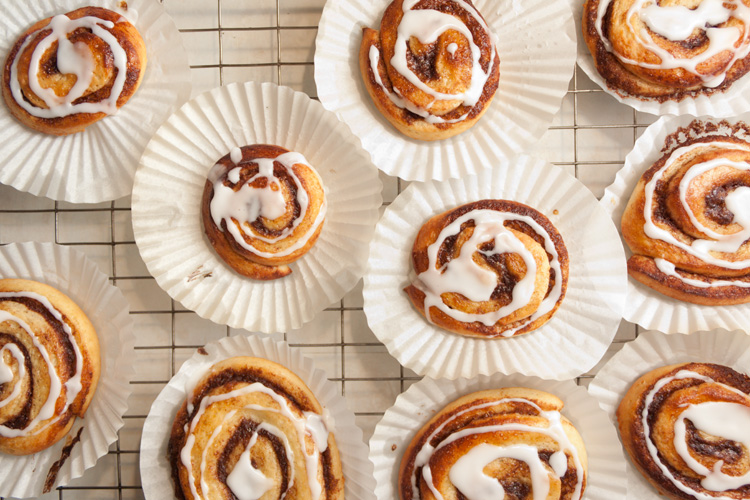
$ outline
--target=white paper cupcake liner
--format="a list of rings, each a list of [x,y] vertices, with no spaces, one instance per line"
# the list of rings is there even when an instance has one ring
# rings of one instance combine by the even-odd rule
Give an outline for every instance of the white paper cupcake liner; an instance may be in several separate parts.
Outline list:
[[[625,498],[627,484],[625,478],[625,460],[622,450],[612,444],[617,442],[616,431],[604,412],[598,407],[594,398],[587,394],[586,390],[571,381],[553,382],[520,375],[481,376],[470,380],[438,381],[426,378],[416,383],[398,397],[393,407],[388,410],[376,427],[370,442],[370,459],[375,467],[374,473],[377,484],[375,491],[377,498],[387,500],[398,498],[397,482],[399,467],[404,451],[415,435],[433,415],[454,400],[476,391],[506,387],[523,387],[546,391],[559,397],[565,403],[561,413],[571,421],[583,438],[588,458],[588,481],[583,498],[587,500],[617,500]]]
[[[75,436],[83,426],[80,443],[74,446],[71,454],[60,469],[54,487],[69,483],[73,479],[79,477],[102,456],[107,454],[110,444],[118,439],[118,431],[123,425],[123,415],[127,409],[127,400],[131,392],[130,382],[134,375],[133,363],[135,338],[132,330],[133,324],[129,314],[129,305],[120,290],[110,284],[108,278],[84,254],[70,248],[47,243],[13,243],[0,247],[0,277],[29,279],[45,283],[63,292],[81,307],[93,324],[100,344],[101,372],[97,389],[84,418],[76,420],[68,436]],[[0,455],[0,497],[34,497],[41,496],[48,471],[59,458],[67,439],[63,439],[53,446],[36,454],[24,456]]]
[[[526,149],[541,137],[559,109],[575,67],[576,38],[571,10],[566,0],[477,0],[473,2],[498,38],[497,49],[500,59],[500,83],[494,99],[485,114],[470,130],[448,139],[431,142],[418,141],[402,135],[376,109],[361,80],[358,59],[362,27],[378,29],[383,12],[391,0],[329,0],[324,8],[316,41],[315,74],[318,96],[325,107],[337,113],[362,141],[363,146],[371,155],[375,164],[386,173],[410,180],[448,179],[472,174],[502,158]]]
[[[121,12],[138,29],[146,44],[148,62],[142,83],[131,99],[113,116],[108,116],[76,134],[60,137],[40,133],[28,128],[13,118],[4,102],[0,102],[0,157],[4,159],[0,172],[0,182],[22,191],[56,200],[78,203],[92,203],[116,199],[131,194],[134,173],[143,150],[152,135],[165,119],[189,98],[192,86],[187,56],[180,34],[174,23],[157,0],[127,0],[128,8],[126,12],[119,8],[120,0],[5,0],[0,17],[0,56],[4,61],[17,38],[34,23],[49,16],[66,13],[84,6],[98,6]]]
[[[492,169],[461,179],[410,185],[388,208],[378,224],[370,250],[368,269],[364,279],[364,308],[370,328],[400,363],[422,375],[452,379],[499,372],[524,374],[559,380],[574,377],[592,368],[605,352],[615,334],[621,318],[627,278],[623,248],[614,227],[589,190],[566,172],[541,160],[526,155],[498,162]],[[420,228],[430,217],[463,204],[488,198],[513,200],[529,205],[546,215],[562,235],[569,254],[569,278],[566,296],[551,320],[534,331],[511,338],[483,339],[457,335],[432,325],[413,306],[403,290],[409,281],[412,270],[411,252],[414,239]]]
[[[186,361],[155,400],[144,425],[141,443],[140,463],[141,481],[146,499],[157,500],[175,497],[170,466],[167,459],[167,445],[175,415],[187,396],[185,388],[187,380],[195,380],[217,362],[235,356],[252,356],[264,358],[281,364],[297,374],[313,392],[320,403],[329,410],[336,428],[332,429],[340,454],[345,480],[345,495],[347,499],[374,500],[374,480],[372,474],[372,464],[368,459],[368,450],[363,440],[362,432],[355,424],[354,414],[347,408],[345,400],[339,394],[336,386],[328,380],[325,372],[314,367],[312,361],[285,343],[255,336],[235,336],[205,345],[205,355],[198,352]]]
[[[704,306],[680,301],[662,294],[629,277],[627,287],[627,300],[623,315],[624,319],[637,324],[647,329],[653,329],[668,333],[690,333],[695,331],[717,329],[750,331],[750,324],[747,320],[750,315],[750,304],[745,304],[726,306]],[[613,184],[607,187],[599,204],[610,214],[619,232],[623,212],[639,179],[644,172],[663,155],[662,151],[667,137],[682,127],[686,127],[695,120],[717,123],[722,120],[704,118],[697,119],[691,116],[663,117],[648,127],[636,142],[632,151],[626,156],[624,166],[617,174]],[[730,123],[743,122],[750,124],[750,114],[747,114],[725,120]],[[632,253],[625,243],[626,256],[630,257]]]
[[[304,94],[268,83],[245,83],[218,88],[199,96],[185,105],[160,128],[146,149],[136,175],[132,201],[132,216],[135,239],[144,261],[159,285],[172,297],[204,318],[233,327],[269,333],[297,328],[348,292],[364,273],[368,252],[368,246],[379,212],[382,184],[367,154],[345,124]],[[257,143],[274,144],[303,154],[320,175],[325,186],[328,205],[325,222],[317,242],[302,258],[291,264],[292,274],[281,279],[264,282],[242,277],[230,269],[216,254],[204,234],[200,214],[202,194],[209,169],[234,147]]]
[[[709,331],[695,333],[691,335],[666,335],[660,332],[648,331],[640,334],[636,340],[628,343],[603,366],[589,386],[589,393],[598,400],[600,406],[608,415],[612,423],[616,422],[615,411],[630,386],[642,375],[654,369],[668,365],[686,362],[704,362],[721,364],[745,373],[750,373],[750,337],[741,332]],[[663,498],[627,459],[628,479],[628,500],[658,500]]]
[[[583,5],[586,0],[568,0],[571,4],[576,25],[576,32],[579,39],[577,62],[591,80],[620,102],[642,112],[657,115],[680,115],[726,117],[730,117],[750,110],[750,73],[735,81],[725,92],[717,92],[711,95],[699,95],[694,98],[688,97],[681,100],[668,100],[663,102],[653,99],[635,97],[609,87],[596,68],[593,58],[583,38],[582,28]]]

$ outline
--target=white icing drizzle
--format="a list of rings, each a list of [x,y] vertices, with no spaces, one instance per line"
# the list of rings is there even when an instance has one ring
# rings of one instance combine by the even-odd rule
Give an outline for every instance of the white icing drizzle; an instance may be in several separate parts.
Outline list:
[[[575,447],[568,437],[562,425],[562,417],[559,411],[543,411],[535,402],[522,398],[505,398],[477,404],[456,413],[447,419],[432,432],[416,455],[411,480],[413,499],[420,499],[416,471],[421,467],[423,478],[437,500],[444,499],[433,483],[429,460],[434,452],[455,441],[470,435],[500,432],[529,432],[546,435],[558,443],[560,451],[553,454],[554,460],[550,459],[550,466],[558,477],[564,476],[567,471],[567,456],[571,457],[576,468],[577,482],[571,500],[581,499],[583,480],[583,467]],[[487,464],[498,458],[505,457],[513,458],[526,462],[531,470],[533,500],[545,500],[550,486],[550,474],[539,458],[537,449],[526,445],[517,445],[501,446],[480,444],[458,460],[449,471],[449,479],[469,500],[502,500],[505,496],[499,482],[484,475],[482,471]],[[508,423],[478,427],[468,427],[450,435],[434,448],[430,443],[449,423],[466,413],[506,403],[520,402],[531,406],[537,411],[539,416],[547,420],[549,427],[538,427],[516,423]]]
[[[490,63],[485,73],[480,62],[481,50],[475,42],[469,29],[459,18],[431,9],[412,9],[421,0],[404,0],[402,5],[403,15],[398,27],[394,54],[390,61],[391,66],[417,88],[433,98],[432,103],[425,109],[418,107],[398,94],[397,88],[392,93],[383,85],[377,66],[380,55],[375,45],[370,47],[369,56],[370,64],[377,84],[396,106],[407,110],[419,116],[429,123],[455,123],[465,120],[469,112],[458,118],[447,120],[428,111],[436,101],[446,101],[459,100],[470,109],[479,102],[485,85],[493,71],[495,62],[495,50],[496,38],[477,10],[470,4],[462,0],[452,0],[472,16],[487,34],[490,41]],[[455,30],[462,34],[468,42],[472,55],[471,81],[468,89],[464,92],[449,94],[438,92],[422,81],[408,66],[407,57],[408,43],[411,37],[415,37],[423,44],[435,43],[441,34],[449,30]],[[450,43],[446,49],[452,57],[458,48],[458,44]]]
[[[413,285],[425,293],[424,308],[427,319],[431,321],[429,310],[433,305],[454,319],[463,322],[479,321],[489,326],[527,305],[533,293],[536,270],[536,263],[531,253],[503,223],[516,220],[525,222],[537,233],[543,236],[545,249],[552,257],[549,263],[557,278],[551,291],[532,315],[526,318],[520,326],[501,333],[507,337],[512,336],[515,331],[551,310],[559,299],[562,289],[561,269],[557,251],[548,233],[533,218],[509,212],[482,209],[470,211],[458,218],[442,230],[435,242],[428,247],[428,268],[418,275]],[[460,293],[473,302],[488,301],[497,284],[497,277],[495,273],[478,265],[472,258],[475,252],[488,256],[505,253],[516,253],[523,259],[527,268],[526,274],[513,288],[511,302],[495,311],[482,314],[474,314],[453,309],[444,303],[441,294],[453,292]],[[446,239],[459,233],[463,223],[472,220],[476,223],[473,234],[463,245],[460,254],[440,268],[436,266],[439,251]],[[479,245],[494,240],[494,247],[491,251],[480,250]]]
[[[245,249],[261,257],[269,258],[289,255],[306,245],[324,219],[327,205],[324,199],[314,222],[305,234],[294,243],[283,250],[265,253],[246,241],[244,235],[249,233],[250,237],[271,244],[275,243],[289,236],[305,218],[309,208],[309,199],[301,181],[293,170],[293,166],[298,163],[310,166],[304,156],[296,152],[287,152],[275,158],[256,158],[250,162],[258,165],[259,171],[237,191],[225,185],[219,177],[224,167],[217,163],[211,170],[208,177],[214,188],[214,195],[210,205],[211,216],[217,227],[222,228],[221,222],[225,221],[229,232],[237,243]],[[274,173],[274,162],[280,163],[287,171],[297,188],[296,200],[300,207],[300,212],[291,225],[283,229],[279,236],[270,238],[256,232],[250,224],[260,217],[273,220],[283,216],[286,212],[286,202],[278,180]],[[227,173],[227,179],[234,184],[238,184],[243,167],[238,166]],[[231,159],[236,166],[242,158],[238,148],[234,148],[230,154]],[[266,187],[258,188],[250,185],[259,178],[267,178]],[[243,230],[239,229],[232,219],[238,221]],[[314,169],[310,167],[321,183],[320,178]]]
[[[750,288],[750,282],[735,280],[713,280],[710,282],[705,282],[700,280],[689,278],[677,273],[675,265],[667,260],[659,258],[655,258],[654,261],[656,266],[660,271],[669,276],[675,277],[687,284],[695,287],[702,288],[720,287],[729,286],[734,286],[746,288]]]
[[[264,493],[272,488],[275,483],[252,465],[250,455],[250,451],[257,441],[258,434],[256,430],[253,434],[246,448],[241,455],[239,460],[227,477],[227,485],[234,495],[240,500],[258,500]]]
[[[61,395],[63,384],[55,369],[47,350],[28,324],[21,319],[5,311],[0,310],[0,322],[9,321],[17,323],[30,337],[34,345],[46,363],[50,380],[50,389],[46,400],[36,416],[22,429],[12,429],[0,424],[0,435],[6,437],[20,437],[41,432],[60,418],[65,414],[82,389],[81,379],[83,368],[83,358],[77,342],[70,327],[64,320],[62,315],[47,298],[42,295],[32,292],[0,292],[0,298],[27,298],[40,303],[61,325],[72,346],[76,360],[75,373],[65,383],[66,395],[65,404],[61,412],[54,418],[56,401]],[[39,428],[35,429],[38,424],[47,420],[51,420]]]
[[[710,470],[698,462],[690,455],[687,444],[685,419],[690,420],[697,429],[712,435],[732,440],[744,445],[746,452],[750,449],[750,437],[746,431],[750,426],[750,408],[736,403],[724,402],[706,402],[698,404],[688,404],[674,424],[674,441],[675,449],[691,470],[703,477],[701,484],[708,491],[720,492],[738,488],[750,483],[750,471],[741,476],[730,476],[721,472],[723,461],[717,461],[714,468]],[[731,500],[731,497],[710,495],[694,490],[676,478],[659,457],[658,450],[650,438],[651,431],[648,421],[650,405],[658,392],[666,385],[674,380],[697,379],[706,383],[719,385],[725,389],[748,398],[745,393],[690,370],[681,370],[674,375],[660,379],[646,396],[641,417],[646,445],[652,459],[668,480],[680,490],[700,500]]]
[[[127,76],[127,54],[119,44],[116,37],[105,28],[113,28],[115,23],[91,16],[87,16],[73,20],[64,15],[57,15],[52,18],[49,24],[42,29],[52,29],[51,33],[38,43],[32,54],[28,76],[30,88],[49,108],[36,107],[25,100],[18,79],[18,58],[38,32],[30,34],[22,45],[11,66],[10,88],[16,103],[33,116],[46,119],[63,117],[79,113],[99,113],[114,114],[117,110],[117,101],[123,90]],[[94,69],[94,57],[85,43],[71,43],[68,39],[68,34],[79,28],[86,28],[109,45],[113,55],[114,66],[118,71],[112,86],[109,97],[99,102],[86,102],[74,105],[74,101],[83,96],[92,81]],[[57,66],[61,73],[76,75],[77,81],[66,96],[57,96],[54,90],[41,88],[37,78],[42,56],[56,42],[58,43]]]
[[[15,344],[6,344],[0,351],[0,384],[8,383],[13,381],[13,372],[11,366],[4,363],[2,352],[6,351],[10,352],[11,356],[16,360],[18,373],[18,383],[14,384],[13,389],[9,395],[4,399],[0,401],[0,409],[11,402],[20,394],[21,388],[21,382],[25,376],[26,370],[25,359],[20,349]]]
[[[692,10],[682,6],[661,6],[654,0],[636,0],[627,12],[627,26],[634,37],[639,39],[645,48],[660,58],[660,64],[653,64],[632,60],[617,52],[603,34],[602,23],[608,7],[613,0],[600,0],[595,27],[605,48],[624,63],[652,69],[673,69],[680,68],[700,77],[704,87],[716,87],[724,81],[727,71],[736,61],[750,54],[750,10],[742,0],[703,0],[697,8]],[[672,41],[687,40],[696,29],[703,31],[709,40],[707,48],[691,58],[676,57],[658,45],[648,30],[644,29],[637,32],[632,20],[639,17],[651,31]],[[732,52],[732,57],[720,74],[703,74],[698,70],[698,66],[717,54],[727,50]],[[715,26],[727,21],[731,16],[743,23],[743,28]]]
[[[286,398],[260,383],[256,382],[223,394],[203,398],[197,411],[186,430],[187,438],[184,446],[180,452],[180,459],[182,464],[188,472],[190,486],[193,497],[198,498],[211,498],[206,493],[209,487],[201,482],[201,489],[204,494],[200,495],[195,486],[195,479],[193,475],[191,456],[195,440],[194,430],[207,408],[213,404],[240,397],[257,392],[270,396],[278,405],[278,409],[250,404],[243,407],[245,409],[278,413],[287,418],[295,428],[299,445],[305,460],[308,483],[313,500],[320,499],[322,492],[322,486],[318,480],[320,454],[327,448],[328,430],[321,418],[311,418],[312,412],[305,412],[300,418],[293,412]],[[262,428],[281,438],[291,463],[294,455],[286,437],[280,430],[263,422],[257,429]],[[234,414],[235,410],[225,416],[221,425],[214,430],[203,452],[200,467],[202,473],[205,469],[205,462],[209,446],[218,434],[221,428]],[[315,445],[312,454],[307,454],[305,439],[309,434]],[[192,412],[192,392],[194,388],[194,382],[188,381],[190,391],[188,397],[188,410]],[[293,474],[287,488],[293,487]],[[238,472],[238,476],[243,476],[243,472]],[[325,445],[320,440],[326,440]]]
[[[689,216],[693,226],[706,235],[706,239],[696,238],[690,245],[679,240],[667,230],[655,225],[653,218],[653,209],[656,186],[666,172],[677,159],[697,148],[704,147],[706,143],[696,143],[674,150],[662,168],[658,170],[644,188],[645,199],[644,214],[644,232],[649,238],[664,241],[709,264],[728,269],[742,269],[750,266],[750,260],[727,261],[715,256],[712,252],[735,253],[750,236],[750,188],[740,187],[728,194],[725,199],[726,206],[734,215],[733,222],[743,229],[733,234],[719,234],[701,224],[693,212],[686,198],[690,184],[696,177],[717,167],[728,166],[740,170],[750,170],[750,163],[733,161],[721,158],[714,159],[692,165],[682,178],[679,187],[681,205]],[[748,286],[747,282],[719,280],[712,283],[708,283],[683,277],[674,271],[674,266],[661,259],[657,259],[656,265],[662,272],[678,278],[691,285],[700,287],[737,286]],[[713,146],[733,150],[747,151],[747,148],[733,143],[713,142]]]

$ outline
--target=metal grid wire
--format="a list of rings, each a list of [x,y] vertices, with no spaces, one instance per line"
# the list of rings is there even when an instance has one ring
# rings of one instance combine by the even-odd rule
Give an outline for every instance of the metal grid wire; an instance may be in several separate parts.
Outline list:
[[[185,359],[208,339],[193,335],[183,342],[184,330],[207,328],[212,331],[210,340],[243,332],[207,323],[169,298],[142,267],[130,263],[140,259],[130,229],[130,199],[94,205],[72,204],[40,199],[0,185],[0,244],[27,240],[48,241],[76,247],[91,257],[108,273],[112,283],[127,291],[137,332],[138,375],[132,385],[133,393],[119,440],[111,446],[109,453],[81,478],[51,494],[50,498],[71,499],[143,499],[138,470],[140,431],[152,401]],[[563,104],[563,109],[548,133],[544,155],[554,163],[574,174],[599,197],[623,162],[624,155],[651,119],[614,102],[577,70]],[[317,25],[284,25],[279,21],[293,17],[295,0],[268,0],[275,2],[275,24],[234,27],[224,7],[230,0],[216,0],[216,26],[181,28],[184,36],[215,36],[217,63],[191,65],[194,75],[201,72],[218,73],[218,84],[231,83],[226,71],[233,69],[261,69],[275,73],[275,82],[300,90],[313,89],[312,70],[314,46],[307,47],[305,60],[292,60],[283,53],[283,42],[295,32],[306,32],[305,39],[314,41]],[[387,376],[364,376],[346,366],[362,353],[373,352],[387,356],[384,346],[371,335],[360,335],[355,331],[366,328],[361,303],[361,286],[324,313],[338,318],[325,324],[334,329],[337,338],[319,342],[307,342],[303,336],[284,334],[279,336],[315,359],[315,353],[325,353],[328,373],[346,398],[361,391],[356,384],[390,388],[389,397],[374,408],[358,408],[357,402],[348,401],[368,439],[375,424],[399,393],[421,378],[400,366]],[[275,61],[244,64],[225,62],[226,37],[238,33],[275,34]],[[605,359],[639,334],[636,326],[624,322]],[[408,184],[383,175],[386,205]],[[184,0],[160,0],[173,16],[195,4]],[[284,69],[296,66],[306,69],[302,81],[288,81]],[[324,0],[312,0],[319,5],[305,7],[305,19],[321,13]],[[606,101],[605,111],[588,112],[586,102]],[[596,368],[576,380],[585,386],[596,372]],[[133,307],[133,298],[147,294],[140,304]],[[93,237],[87,233],[93,225],[97,228]],[[138,333],[162,330],[162,335]]]

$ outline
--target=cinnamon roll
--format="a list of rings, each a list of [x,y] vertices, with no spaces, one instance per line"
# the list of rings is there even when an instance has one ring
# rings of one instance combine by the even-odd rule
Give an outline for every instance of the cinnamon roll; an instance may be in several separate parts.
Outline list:
[[[327,412],[300,378],[281,365],[264,359],[249,357],[235,357],[217,363],[192,386],[186,387],[187,398],[176,415],[168,445],[168,452],[177,499],[245,499],[328,500],[344,498],[343,478],[339,456]]]
[[[415,307],[433,324],[458,334],[488,338],[518,335],[534,330],[549,320],[560,305],[566,293],[568,276],[568,253],[560,233],[544,215],[529,206],[509,200],[483,200],[460,206],[433,217],[422,226],[413,245],[412,260],[416,278],[404,289]]]
[[[667,2],[652,0],[586,0],[583,11],[583,35],[598,71],[609,87],[620,95],[654,99],[661,101],[672,99],[677,100],[726,89],[750,69],[750,0],[678,0]]]
[[[671,499],[700,500],[750,499],[750,377],[725,366],[701,363],[686,363],[658,368],[642,376],[630,388],[617,409],[617,417],[622,441],[634,465],[659,492]]]
[[[314,244],[322,230],[326,209],[325,193],[321,178],[302,155],[274,145],[252,145],[234,149],[215,164],[209,172],[202,199],[202,219],[206,235],[219,256],[237,273],[254,279],[267,280],[280,278],[293,272],[288,265],[303,256]]]
[[[99,7],[84,7],[71,12],[54,16],[38,22],[21,35],[12,48],[5,62],[2,91],[4,99],[12,115],[25,125],[37,131],[55,135],[64,135],[80,132],[93,123],[114,113],[130,99],[138,87],[145,72],[147,58],[145,45],[137,29],[118,13]]]
[[[500,61],[495,48],[495,36],[470,0],[394,0],[384,12],[379,31],[364,27],[359,57],[360,69],[366,88],[377,108],[392,125],[408,137],[429,141],[451,137],[470,128],[487,109],[498,87]]]
[[[473,393],[458,399],[439,411],[414,437],[407,448],[401,462],[398,483],[401,500],[423,500],[440,498],[499,499],[525,499],[530,498],[550,500],[580,500],[587,484],[587,457],[582,438],[568,419],[561,415],[562,401],[551,393],[525,388],[504,388]]]
[[[70,298],[48,285],[23,279],[0,279],[0,452],[18,455],[35,453],[53,445],[68,433],[77,417],[83,417],[96,390],[100,369],[100,358],[98,340],[93,327],[84,313]]]
[[[707,305],[728,305],[750,302],[750,174],[750,143],[732,135],[710,135],[683,140],[667,149],[663,156],[643,174],[632,194],[622,217],[622,235],[634,254],[628,261],[628,271],[632,277],[665,295],[688,302]]]

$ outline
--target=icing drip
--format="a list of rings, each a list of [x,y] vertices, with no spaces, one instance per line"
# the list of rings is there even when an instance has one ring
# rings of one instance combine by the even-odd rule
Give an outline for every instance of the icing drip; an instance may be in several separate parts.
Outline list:
[[[21,382],[25,376],[26,372],[25,358],[18,347],[12,344],[6,344],[0,351],[0,385],[14,381],[13,372],[11,366],[1,361],[3,357],[2,352],[6,351],[10,352],[11,356],[16,360],[18,373],[18,383],[15,384],[10,394],[4,399],[0,401],[0,408],[4,407],[15,399],[20,394],[21,388]]]
[[[326,209],[325,201],[321,206],[315,221],[306,233],[294,243],[277,252],[264,252],[247,242],[244,235],[250,233],[248,237],[272,244],[289,237],[304,219],[308,211],[309,199],[302,182],[294,171],[293,166],[298,163],[309,165],[304,156],[295,152],[287,152],[275,158],[257,158],[248,163],[258,165],[259,172],[248,180],[239,190],[235,191],[232,186],[226,186],[218,176],[223,168],[219,163],[213,167],[208,177],[213,184],[214,194],[210,204],[211,217],[218,228],[222,228],[222,221],[226,221],[227,230],[241,247],[261,257],[280,257],[289,255],[305,246],[325,217]],[[274,172],[274,163],[279,163],[284,167],[296,186],[296,200],[300,208],[299,213],[289,226],[285,227],[277,237],[268,237],[255,231],[250,224],[260,217],[271,220],[284,216],[286,212],[286,203],[279,181]],[[240,180],[240,175],[244,167],[238,166],[227,173],[227,180],[235,186]],[[235,147],[229,155],[235,165],[239,164],[242,158],[240,149]],[[263,177],[267,180],[263,188],[253,187],[253,182]],[[242,229],[231,221],[238,221]]]
[[[698,219],[689,205],[686,195],[692,181],[698,176],[718,167],[727,166],[740,170],[750,170],[750,164],[746,162],[739,162],[718,158],[692,165],[682,178],[679,187],[681,205],[689,216],[691,223],[705,235],[706,239],[696,239],[690,244],[682,242],[669,232],[654,223],[654,200],[657,184],[676,160],[697,148],[704,147],[705,143],[697,143],[674,150],[661,169],[656,172],[644,188],[645,197],[644,216],[645,220],[644,231],[649,238],[664,241],[707,263],[728,269],[742,269],[750,266],[750,260],[727,261],[715,256],[714,252],[735,253],[750,236],[750,187],[740,187],[727,194],[725,201],[726,206],[734,215],[733,222],[743,228],[734,234],[719,234],[704,226]],[[745,282],[729,280],[718,280],[712,283],[708,283],[683,277],[675,272],[673,265],[661,259],[655,259],[657,266],[662,272],[678,278],[691,285],[699,287],[734,286],[750,286]],[[711,144],[725,149],[746,151],[746,148],[732,143],[716,142]]]
[[[659,258],[655,258],[654,261],[658,269],[665,274],[679,279],[689,285],[701,288],[719,287],[726,286],[734,286],[746,288],[750,288],[750,282],[735,280],[713,280],[710,282],[706,282],[690,278],[683,276],[676,271],[676,266],[672,263],[666,260]]]
[[[306,412],[301,416],[295,415],[285,398],[263,384],[256,382],[223,394],[203,398],[186,431],[187,437],[184,447],[180,450],[180,459],[189,475],[189,482],[193,498],[210,498],[207,484],[201,480],[201,495],[197,490],[191,464],[191,455],[195,440],[194,430],[203,415],[211,405],[257,392],[268,395],[278,405],[278,409],[252,404],[245,405],[243,409],[282,414],[295,428],[297,439],[305,461],[308,483],[313,500],[320,499],[322,492],[322,487],[318,480],[320,454],[326,450],[329,431],[319,416],[311,412]],[[293,461],[294,453],[284,433],[273,425],[264,422],[260,424],[256,430],[264,429],[280,439],[284,445],[289,461]],[[257,489],[253,490],[255,494],[267,483],[260,478],[261,471],[248,472],[247,468],[252,465],[244,465],[236,474],[237,485],[251,475]],[[221,424],[213,432],[202,454],[200,467],[202,473],[205,469],[207,455],[211,444],[226,423],[233,417],[237,410],[233,410],[226,414]],[[305,436],[310,436],[315,445],[311,455],[306,452]],[[192,401],[194,384],[188,380],[188,408],[193,408]],[[293,469],[292,476],[287,488],[291,488],[294,482]],[[252,441],[245,450],[249,455],[249,450],[256,441]],[[266,490],[256,496],[246,498],[259,498]]]
[[[411,479],[413,498],[420,499],[416,472],[421,466],[422,476],[430,490],[437,500],[445,500],[433,483],[429,460],[434,452],[457,440],[470,435],[500,432],[529,432],[545,435],[555,440],[560,447],[560,451],[552,455],[550,466],[557,477],[563,477],[567,471],[567,456],[571,457],[576,468],[577,480],[572,500],[581,499],[583,480],[583,468],[576,449],[566,434],[562,425],[561,414],[557,411],[544,411],[532,401],[520,398],[507,398],[476,404],[456,413],[446,420],[433,431],[415,457],[413,473]],[[550,473],[543,464],[536,448],[527,445],[517,444],[502,446],[491,445],[483,443],[475,447],[468,453],[456,461],[449,472],[450,481],[470,500],[505,499],[504,490],[498,481],[483,474],[484,467],[495,459],[504,457],[513,458],[524,462],[529,466],[531,473],[533,500],[545,500],[550,487]],[[531,406],[537,411],[538,415],[548,421],[548,427],[538,427],[512,422],[502,424],[466,428],[449,435],[434,448],[430,443],[452,421],[466,413],[502,404],[520,402]]]
[[[534,291],[536,264],[532,255],[510,230],[503,225],[507,221],[523,221],[544,238],[544,249],[552,256],[549,263],[556,276],[562,276],[557,251],[548,233],[533,218],[512,213],[489,210],[473,210],[461,216],[443,229],[433,244],[428,247],[428,268],[418,275],[414,285],[425,293],[425,315],[431,322],[429,310],[433,305],[452,318],[464,322],[479,321],[488,326],[492,326],[499,320],[527,305]],[[487,256],[508,253],[518,254],[525,261],[527,272],[513,288],[511,302],[495,311],[480,314],[469,313],[453,309],[443,302],[441,294],[456,292],[475,302],[488,301],[497,285],[497,277],[495,273],[478,265],[473,259],[473,255],[478,252]],[[471,238],[463,244],[460,254],[440,268],[436,266],[439,251],[446,239],[459,233],[463,222],[472,221],[476,224]],[[551,291],[532,315],[524,319],[518,327],[506,331],[501,334],[508,337],[527,323],[543,315],[554,307],[562,291],[562,280],[557,278]],[[491,251],[480,250],[479,246],[489,241],[494,241],[494,247]]]
[[[30,63],[28,78],[31,91],[43,101],[48,108],[35,107],[25,99],[18,80],[18,57],[35,37],[38,32],[30,34],[23,43],[11,66],[10,88],[13,96],[18,105],[35,117],[48,119],[63,117],[78,113],[99,113],[114,114],[117,110],[117,102],[123,90],[127,76],[127,54],[119,44],[116,37],[107,30],[114,27],[114,23],[94,17],[88,16],[73,20],[64,15],[57,15],[52,18],[48,26],[41,29],[51,29],[51,33],[38,43],[33,52]],[[117,73],[108,98],[98,102],[73,103],[83,96],[92,80],[94,69],[94,57],[87,45],[80,43],[73,43],[68,40],[68,34],[79,28],[86,28],[106,43],[112,51],[114,66]],[[74,74],[78,80],[66,96],[57,96],[53,89],[42,88],[36,76],[41,70],[41,59],[44,54],[54,43],[58,43],[57,66],[61,74]]]
[[[597,17],[595,27],[605,48],[624,63],[651,69],[675,69],[680,68],[700,77],[704,87],[716,87],[724,81],[726,72],[736,61],[750,54],[750,9],[740,0],[703,0],[695,10],[680,6],[663,6],[654,0],[636,0],[626,13],[627,26],[634,38],[638,39],[646,49],[658,56],[661,62],[657,64],[647,63],[630,59],[616,51],[609,40],[604,37],[602,24],[608,8],[613,0],[601,0],[598,6]],[[691,58],[677,57],[658,45],[649,31],[645,29],[637,30],[632,22],[639,17],[653,33],[676,42],[687,40],[697,30],[702,31],[708,39],[708,47]],[[719,74],[704,74],[699,71],[698,66],[724,51],[731,51],[732,57]],[[743,27],[717,27],[727,21],[731,16],[742,23]]]
[[[253,466],[251,462],[250,451],[256,442],[258,435],[256,431],[252,436],[250,441],[235,466],[227,477],[227,485],[235,496],[240,500],[258,500],[263,494],[274,486],[274,482]]]
[[[0,435],[7,437],[17,437],[40,432],[61,418],[67,411],[82,389],[81,379],[83,367],[83,358],[79,347],[70,327],[64,320],[63,316],[51,303],[47,298],[42,295],[32,292],[0,292],[0,298],[27,298],[38,302],[59,322],[73,349],[76,361],[75,372],[65,383],[66,396],[64,406],[56,418],[51,418],[54,416],[56,403],[62,392],[63,385],[47,350],[28,324],[21,319],[5,311],[0,310],[0,322],[9,321],[17,323],[29,336],[47,365],[50,382],[50,389],[46,400],[37,415],[22,429],[13,429],[0,425]],[[34,429],[38,424],[50,419],[52,419],[39,429]],[[3,401],[0,406],[7,404]]]
[[[750,483],[750,471],[741,476],[730,476],[720,472],[724,461],[718,460],[711,471],[692,457],[688,449],[685,419],[690,420],[697,429],[711,435],[734,441],[744,445],[745,450],[750,450],[750,438],[747,433],[750,423],[750,407],[735,403],[710,401],[698,404],[688,404],[674,423],[674,443],[676,451],[692,471],[703,477],[700,485],[708,491],[720,492],[738,488]],[[646,396],[641,417],[646,444],[651,458],[668,480],[680,490],[700,500],[731,500],[730,497],[705,494],[694,490],[673,476],[670,470],[660,459],[658,450],[650,438],[651,430],[648,422],[650,406],[658,392],[666,385],[674,380],[695,379],[718,386],[747,398],[746,394],[730,386],[717,382],[711,378],[689,370],[681,370],[674,375],[660,379]]]
[[[390,61],[391,66],[414,86],[434,99],[427,109],[421,108],[402,98],[396,89],[392,93],[384,86],[376,66],[381,55],[375,46],[370,46],[369,57],[370,63],[376,82],[396,106],[414,113],[432,124],[441,123],[456,123],[466,119],[468,112],[456,119],[445,119],[430,113],[429,108],[437,101],[447,101],[458,100],[470,108],[476,105],[480,100],[484,87],[493,71],[496,39],[479,13],[473,6],[462,0],[452,0],[475,20],[487,34],[490,41],[490,62],[486,73],[480,63],[481,51],[468,28],[459,18],[431,9],[412,9],[421,0],[404,0],[402,5],[403,15],[398,27],[394,54]],[[468,89],[464,92],[449,94],[438,92],[422,81],[408,66],[407,48],[410,38],[414,37],[424,44],[434,43],[444,33],[449,30],[455,30],[462,34],[469,43],[472,56],[471,81]],[[458,48],[458,44],[450,43],[446,49],[452,57]]]

